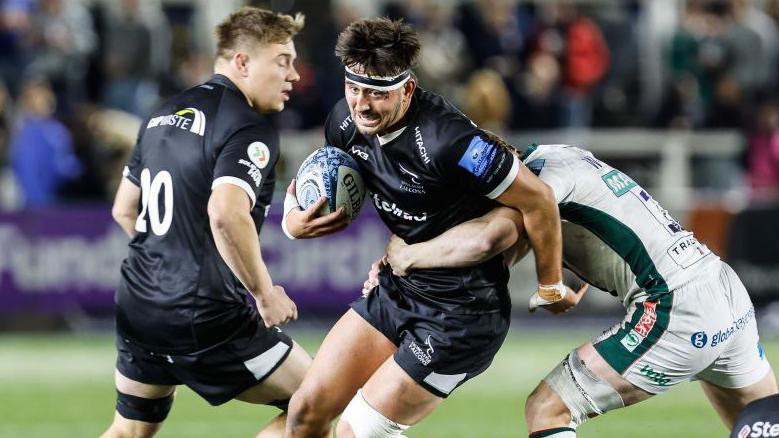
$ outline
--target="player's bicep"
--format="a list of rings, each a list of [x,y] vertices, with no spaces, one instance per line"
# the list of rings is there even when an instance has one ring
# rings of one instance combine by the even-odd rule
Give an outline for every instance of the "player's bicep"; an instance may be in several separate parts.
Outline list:
[[[553,189],[540,179],[527,167],[522,164],[518,164],[517,172],[514,178],[496,199],[501,204],[515,208],[524,211],[535,209],[538,204],[545,202],[554,197],[554,193]]]
[[[121,222],[136,221],[138,214],[138,208],[141,197],[141,188],[128,178],[122,178],[116,193],[112,209],[112,215],[117,222]]]
[[[253,204],[252,200],[247,195],[245,189],[236,184],[220,184],[213,188],[209,198],[208,207],[209,218],[212,221],[230,217],[234,215],[247,212],[252,208]]]

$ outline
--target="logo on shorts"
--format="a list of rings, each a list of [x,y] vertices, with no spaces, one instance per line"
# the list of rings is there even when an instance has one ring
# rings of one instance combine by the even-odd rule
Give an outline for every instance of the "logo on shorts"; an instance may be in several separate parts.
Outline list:
[[[648,335],[654,326],[657,319],[656,308],[658,302],[643,302],[644,312],[635,327],[630,330],[621,340],[621,343],[628,351],[633,352],[638,346]]]
[[[758,353],[760,360],[764,360],[764,351],[762,346],[760,342],[758,340],[757,347]]]
[[[431,335],[428,335],[427,339],[425,340],[425,344],[428,348],[424,350],[413,341],[409,344],[409,348],[414,355],[423,365],[427,366],[431,362],[434,351],[431,341]]]
[[[667,377],[665,373],[654,370],[653,368],[646,364],[644,364],[640,371],[643,374],[650,380],[654,382],[659,386],[667,386],[671,379]]]
[[[702,348],[707,345],[708,337],[706,333],[702,331],[698,331],[700,332],[693,333],[690,339],[692,345],[697,348]]]

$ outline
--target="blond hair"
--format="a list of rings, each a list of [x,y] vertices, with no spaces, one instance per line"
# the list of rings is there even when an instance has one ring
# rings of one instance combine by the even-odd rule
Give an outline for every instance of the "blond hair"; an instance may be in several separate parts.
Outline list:
[[[298,13],[293,16],[274,12],[254,7],[243,7],[230,15],[216,27],[217,51],[217,57],[229,58],[241,47],[245,47],[252,44],[284,44],[293,38],[304,26],[305,18],[303,14]]]

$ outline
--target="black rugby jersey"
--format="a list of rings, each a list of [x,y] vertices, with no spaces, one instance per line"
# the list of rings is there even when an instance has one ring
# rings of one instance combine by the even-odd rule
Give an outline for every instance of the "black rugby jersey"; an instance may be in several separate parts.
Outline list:
[[[168,101],[142,124],[138,141],[125,170],[125,177],[141,188],[142,197],[135,228],[137,233],[130,243],[129,255],[122,264],[120,284],[117,293],[117,328],[120,335],[154,351],[162,353],[194,352],[210,347],[226,340],[257,314],[246,298],[246,291],[217,251],[210,229],[207,205],[213,187],[227,182],[243,189],[253,202],[251,213],[259,232],[272,197],[275,180],[274,168],[279,156],[278,133],[265,118],[249,106],[244,96],[229,79],[216,74],[208,82],[185,91]]]
[[[346,100],[342,99],[330,113],[325,129],[326,143],[345,150],[358,162],[369,193],[370,200],[389,229],[408,243],[426,241],[463,222],[481,216],[497,205],[494,199],[504,192],[514,179],[518,171],[519,162],[509,149],[495,141],[495,137],[481,130],[445,99],[418,87],[403,122],[405,128],[398,136],[381,145],[378,136],[363,136],[354,126]],[[442,305],[444,295],[456,305],[474,301],[474,296],[463,290],[496,287],[505,291],[508,274],[500,255],[472,268],[421,270],[403,278],[396,278],[403,288]],[[494,297],[482,299],[475,307],[494,307]]]

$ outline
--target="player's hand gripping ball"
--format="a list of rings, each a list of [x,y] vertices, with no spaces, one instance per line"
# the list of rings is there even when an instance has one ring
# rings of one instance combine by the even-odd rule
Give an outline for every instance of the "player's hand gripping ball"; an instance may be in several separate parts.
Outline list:
[[[326,196],[328,201],[318,213],[324,215],[336,211],[339,207],[344,207],[346,215],[353,219],[359,212],[362,206],[366,192],[365,186],[356,161],[345,152],[337,148],[329,146],[323,146],[315,151],[306,158],[299,168],[296,179],[296,194],[300,207],[305,210],[322,196]]]

